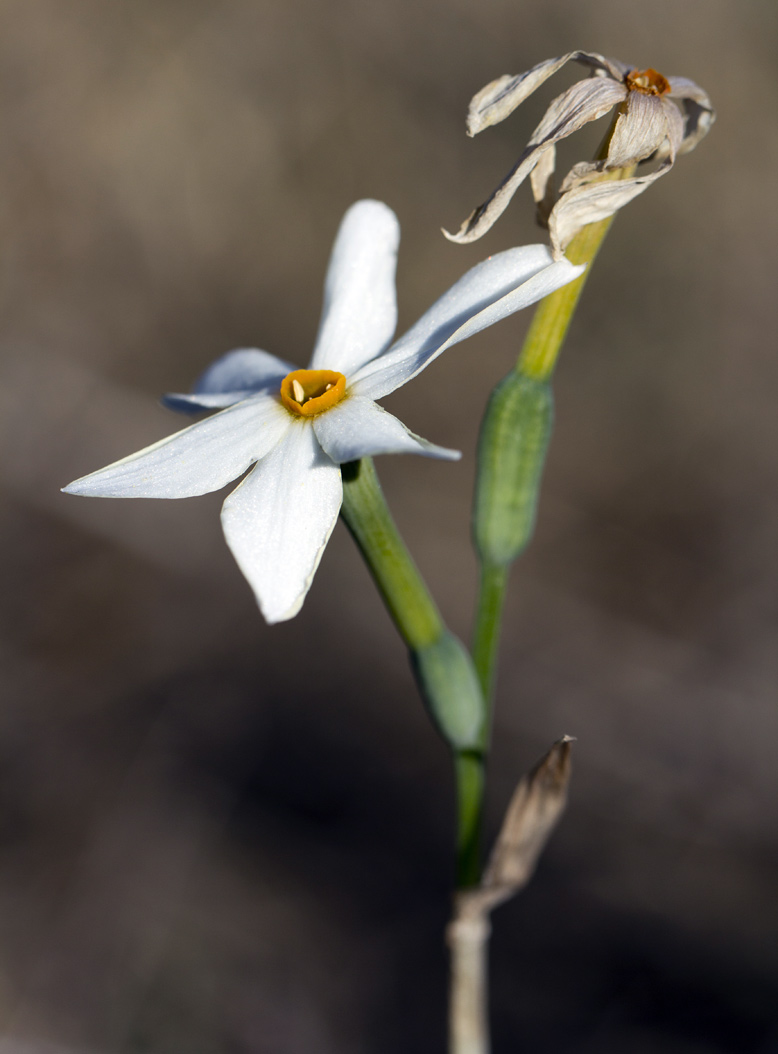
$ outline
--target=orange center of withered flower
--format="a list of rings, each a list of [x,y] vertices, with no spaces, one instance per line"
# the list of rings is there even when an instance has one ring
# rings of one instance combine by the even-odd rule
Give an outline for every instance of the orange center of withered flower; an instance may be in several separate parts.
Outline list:
[[[652,68],[643,71],[635,70],[630,71],[626,77],[626,86],[628,90],[650,95],[661,95],[669,93],[671,89],[670,83],[663,75]]]
[[[280,396],[284,406],[293,414],[303,416],[313,416],[329,409],[344,398],[346,389],[346,377],[338,372],[326,370],[311,370],[301,369],[290,372],[281,383]]]

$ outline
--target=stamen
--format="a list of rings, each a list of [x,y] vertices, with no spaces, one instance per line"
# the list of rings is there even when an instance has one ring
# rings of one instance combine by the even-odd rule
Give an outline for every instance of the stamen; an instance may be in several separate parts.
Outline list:
[[[304,389],[300,383],[296,378],[293,378],[291,382],[292,391],[295,399],[301,405],[306,401]]]

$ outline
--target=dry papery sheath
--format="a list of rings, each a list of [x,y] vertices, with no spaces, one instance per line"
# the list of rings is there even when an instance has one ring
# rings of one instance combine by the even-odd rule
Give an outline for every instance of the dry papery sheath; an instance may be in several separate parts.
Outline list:
[[[529,175],[540,221],[549,228],[555,258],[559,258],[577,231],[585,225],[609,217],[672,168],[676,157],[693,149],[708,131],[716,116],[706,93],[695,83],[683,77],[666,77],[652,69],[640,70],[594,53],[577,51],[542,62],[523,74],[499,77],[476,94],[470,104],[467,126],[471,136],[503,120],[536,89],[571,60],[589,68],[591,76],[576,83],[553,100],[514,167],[488,199],[473,212],[454,236],[445,232],[451,240],[462,243],[475,241],[488,231],[507,206],[519,185]],[[616,105],[619,109],[605,159],[575,164],[555,193],[553,186],[556,143],[610,111]],[[637,165],[650,160],[658,163],[653,171],[618,180],[603,180],[603,173]]]

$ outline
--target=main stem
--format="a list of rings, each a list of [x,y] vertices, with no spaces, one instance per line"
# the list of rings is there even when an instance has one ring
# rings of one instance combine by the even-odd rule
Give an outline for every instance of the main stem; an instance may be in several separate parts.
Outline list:
[[[535,380],[547,380],[551,377],[579,300],[590,273],[592,264],[613,221],[613,215],[602,221],[585,226],[575,236],[568,246],[565,255],[574,265],[587,264],[586,269],[581,276],[542,300],[535,312],[516,365],[516,371]]]
[[[494,684],[505,594],[508,580],[508,567],[484,563],[481,567],[473,646],[473,657],[480,684],[491,716],[491,702],[494,692]]]
[[[449,1026],[449,1054],[490,1054],[488,1015],[488,955],[489,926],[487,917],[472,919],[462,912],[462,900],[457,898],[453,917],[448,930],[451,966]],[[582,228],[568,246],[566,254],[571,263],[589,265],[578,279],[545,298],[537,308],[514,369],[517,375],[542,385],[549,382],[594,260],[614,218],[609,218]],[[486,708],[486,750],[489,742],[502,616],[511,562],[498,562],[484,558],[482,562],[473,638],[473,658]],[[470,820],[474,828],[480,829],[484,798],[481,792],[471,803],[478,815]],[[604,178],[620,178],[628,173],[623,171],[605,174]],[[483,779],[483,759],[480,772]]]
[[[447,928],[446,935],[450,956],[449,1049],[450,1054],[489,1054],[488,1008],[486,994],[488,990],[488,971],[487,952],[490,923],[487,913],[475,914],[467,911],[461,897],[455,897],[453,916]]]
[[[456,887],[462,889],[475,885],[480,877],[480,833],[484,780],[484,706],[470,658],[465,649],[447,629],[436,605],[392,518],[371,460],[363,460],[343,466],[343,498],[342,515],[364,558],[397,629],[408,648],[421,690],[433,718],[452,749],[456,784]]]
[[[454,755],[457,796],[457,844],[456,887],[461,890],[476,886],[481,876],[481,838],[483,805],[485,785],[485,758],[483,752],[461,752]]]

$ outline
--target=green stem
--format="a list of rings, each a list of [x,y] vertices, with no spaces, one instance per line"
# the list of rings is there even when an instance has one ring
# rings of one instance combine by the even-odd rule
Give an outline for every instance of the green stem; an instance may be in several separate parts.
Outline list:
[[[579,300],[591,270],[591,266],[615,217],[611,216],[599,222],[587,225],[578,232],[569,245],[565,254],[572,264],[588,264],[581,276],[542,300],[535,312],[516,366],[517,372],[536,380],[546,380],[550,378],[566,336]]]
[[[580,277],[547,297],[537,307],[513,373],[531,383],[547,384],[551,377],[593,262],[614,218],[610,217],[602,221],[587,225],[578,232],[566,250],[566,256],[573,264],[587,264],[587,268]],[[473,649],[476,667],[484,696],[490,709],[495,682],[500,627],[510,565],[518,552],[500,562],[490,560],[481,552],[481,573],[475,620]],[[622,178],[632,173],[623,169],[602,174],[604,179]],[[482,427],[482,437],[489,427],[490,405]],[[537,485],[540,481],[542,458],[538,467]],[[536,493],[528,498],[536,503]]]
[[[475,885],[480,877],[480,836],[484,786],[484,744],[486,725],[486,708],[472,660],[463,645],[447,629],[434,602],[393,521],[370,458],[342,466],[343,488],[342,515],[366,562],[397,629],[409,649],[412,667],[430,716],[453,752],[457,799],[457,888]]]
[[[341,513],[365,560],[393,620],[406,645],[414,651],[430,645],[444,633],[445,626],[437,607],[395,524],[385,500],[372,460],[366,458],[342,466],[343,486],[343,504]]]
[[[478,885],[481,875],[481,838],[485,783],[485,758],[483,753],[474,753],[461,752],[454,757],[457,791],[457,842],[456,887],[460,890]]]
[[[565,251],[566,258],[575,265],[586,264],[586,269],[580,277],[544,299],[536,309],[516,366],[517,372],[537,380],[550,379],[582,292],[591,271],[591,266],[615,217],[615,213],[604,220],[584,226],[571,240]],[[604,171],[599,177],[601,181],[615,181],[631,177],[637,166],[632,166]],[[606,157],[609,141],[615,127],[615,121],[600,148],[599,158]]]
[[[481,571],[473,648],[474,663],[483,695],[490,711],[495,686],[496,662],[499,645],[502,611],[508,578],[508,568],[484,562],[481,566]]]

